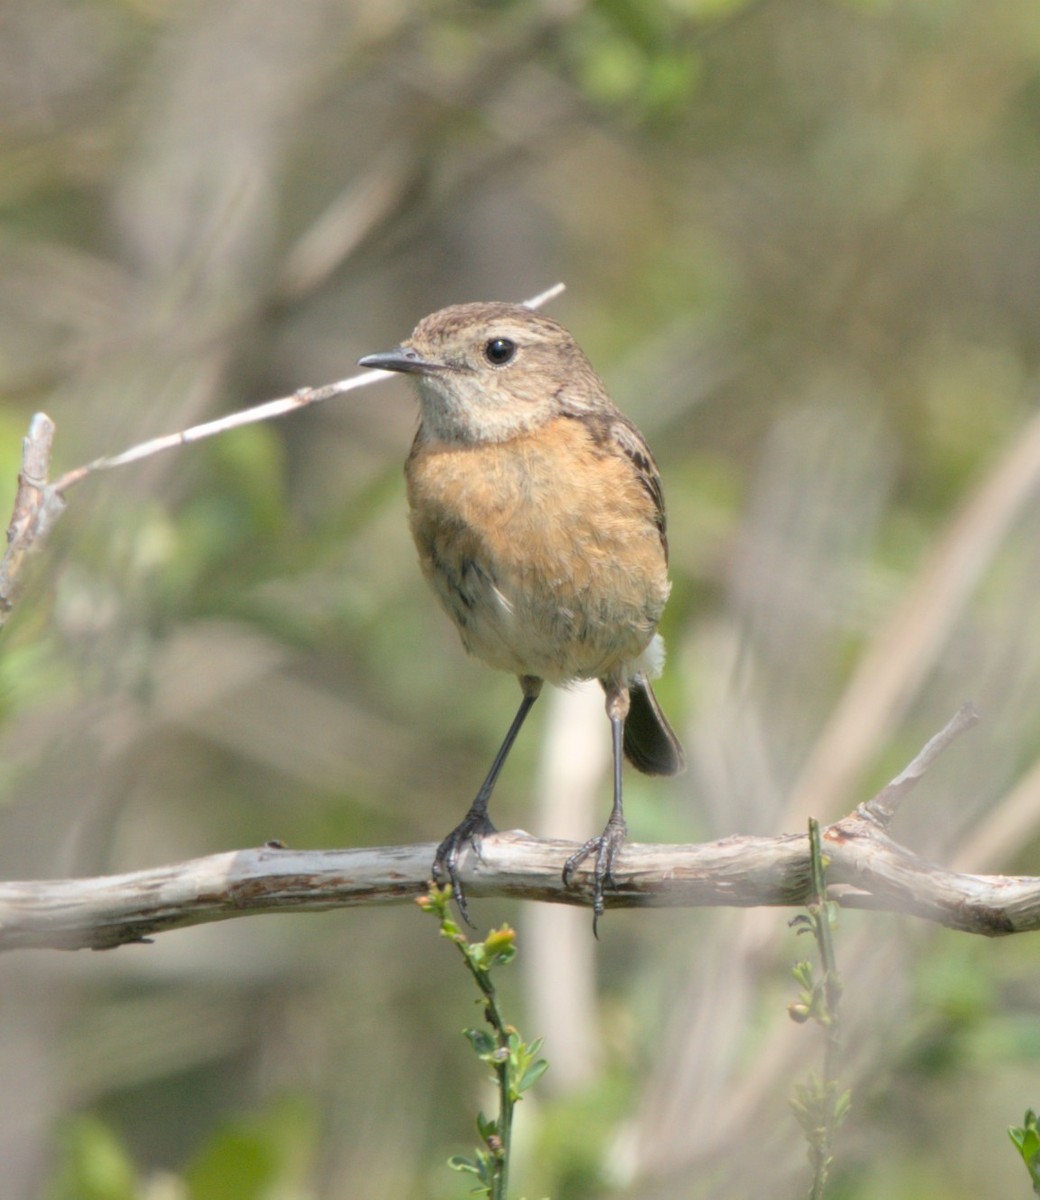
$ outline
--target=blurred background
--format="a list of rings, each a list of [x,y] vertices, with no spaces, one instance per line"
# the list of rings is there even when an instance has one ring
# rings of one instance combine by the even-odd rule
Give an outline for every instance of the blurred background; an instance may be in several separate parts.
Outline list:
[[[351,374],[358,355],[395,345],[427,311],[461,300],[527,298],[562,278],[568,290],[547,309],[571,329],[657,452],[669,507],[674,588],[663,628],[671,656],[659,692],[692,760],[678,781],[626,780],[630,836],[648,842],[787,832],[845,813],[895,774],[968,697],[985,720],[935,765],[892,830],[918,853],[963,870],[1040,874],[1040,417],[1040,11],[1031,0],[559,0],[438,4],[409,0],[15,0],[0,11],[0,500],[9,512],[23,432],[38,408],[57,421],[55,471],[241,407]],[[86,481],[41,555],[0,644],[0,870],[10,879],[128,871],[280,838],[299,848],[436,841],[462,816],[515,709],[516,682],[469,661],[419,576],[406,526],[401,466],[416,422],[412,395],[400,380]],[[0,1171],[5,1199],[445,1200],[467,1193],[445,1158],[470,1151],[489,1090],[459,1030],[477,1018],[469,982],[429,918],[408,906],[253,918],[163,935],[155,944],[103,953],[16,952],[0,960]],[[790,1022],[791,964],[811,953],[781,910],[608,912],[596,945],[587,913],[492,900],[473,905],[479,925],[517,924],[521,954],[501,978],[507,1013],[528,1037],[544,1034],[549,1073],[521,1106],[514,1194],[558,1200],[805,1195],[809,1168],[789,1093],[821,1061],[819,1030]],[[843,913],[836,938],[846,985],[843,1079],[854,1091],[831,1194],[850,1200],[1023,1195],[1029,1185],[1004,1131],[1040,1100],[1040,944],[1031,936],[986,942],[898,916]],[[608,728],[597,696],[578,691],[540,703],[500,782],[493,811],[500,828],[596,833],[609,810]]]

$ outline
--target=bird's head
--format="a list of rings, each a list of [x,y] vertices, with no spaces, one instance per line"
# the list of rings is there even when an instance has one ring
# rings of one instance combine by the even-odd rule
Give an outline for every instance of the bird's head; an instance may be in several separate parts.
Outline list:
[[[543,423],[565,409],[587,409],[601,397],[609,405],[602,385],[578,344],[558,322],[523,306],[504,303],[472,303],[448,307],[423,318],[408,339],[395,349],[362,357],[358,365],[410,374],[417,384],[421,405],[422,434],[432,439],[453,442],[502,441]]]

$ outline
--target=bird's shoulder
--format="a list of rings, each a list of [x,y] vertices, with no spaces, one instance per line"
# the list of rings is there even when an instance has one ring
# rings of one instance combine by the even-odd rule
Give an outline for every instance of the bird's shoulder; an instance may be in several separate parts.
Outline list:
[[[562,418],[580,423],[587,437],[598,452],[617,458],[624,462],[652,501],[655,521],[660,533],[662,543],[667,554],[666,515],[661,477],[654,457],[644,437],[636,425],[608,400],[600,397],[594,405],[587,405],[564,398],[558,411]]]

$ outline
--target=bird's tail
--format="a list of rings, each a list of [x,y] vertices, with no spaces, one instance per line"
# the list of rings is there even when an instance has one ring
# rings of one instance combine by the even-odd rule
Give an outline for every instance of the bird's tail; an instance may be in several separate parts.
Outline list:
[[[686,760],[682,747],[664,715],[648,680],[640,673],[630,681],[630,706],[624,727],[624,753],[631,763],[643,773],[654,775],[675,775],[686,769]]]

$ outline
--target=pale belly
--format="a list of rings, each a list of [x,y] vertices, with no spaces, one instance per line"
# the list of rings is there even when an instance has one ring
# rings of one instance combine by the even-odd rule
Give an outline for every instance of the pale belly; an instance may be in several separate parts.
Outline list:
[[[513,565],[487,561],[479,566],[470,559],[461,570],[427,572],[428,580],[457,626],[465,649],[493,667],[521,675],[534,675],[557,684],[581,678],[620,678],[652,641],[667,593],[667,587],[654,589],[636,588],[618,570],[582,571],[585,586],[577,590],[564,578],[547,578],[531,568],[516,570]],[[573,554],[583,554],[575,545]]]

